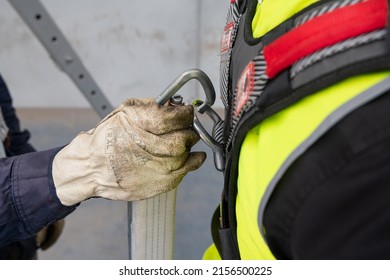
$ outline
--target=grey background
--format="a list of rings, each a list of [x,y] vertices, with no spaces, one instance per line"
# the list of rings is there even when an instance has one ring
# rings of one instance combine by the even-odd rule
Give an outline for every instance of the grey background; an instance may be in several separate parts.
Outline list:
[[[228,1],[214,0],[151,0],[147,1],[115,0],[108,1],[102,0],[40,0],[44,5],[86,66],[113,106],[117,106],[127,97],[151,97],[157,95],[182,72],[191,68],[200,68],[208,74],[219,92],[218,76],[219,72],[219,50],[220,36],[224,27]],[[90,106],[67,76],[60,71],[50,58],[45,50],[7,0],[0,0],[0,70],[12,91],[16,107],[58,107],[85,108]],[[188,97],[200,95],[195,86],[187,86]],[[223,104],[218,100],[216,106]]]

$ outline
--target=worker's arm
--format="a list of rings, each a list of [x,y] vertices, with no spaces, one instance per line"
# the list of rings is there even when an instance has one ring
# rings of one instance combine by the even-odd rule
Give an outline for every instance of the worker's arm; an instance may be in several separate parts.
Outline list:
[[[51,161],[60,149],[48,150],[50,151],[28,153],[24,155],[0,159],[0,245],[4,245],[13,241],[26,239],[32,236],[46,225],[56,220],[60,219],[74,211],[76,206],[67,207],[61,204],[56,194],[51,173]]]

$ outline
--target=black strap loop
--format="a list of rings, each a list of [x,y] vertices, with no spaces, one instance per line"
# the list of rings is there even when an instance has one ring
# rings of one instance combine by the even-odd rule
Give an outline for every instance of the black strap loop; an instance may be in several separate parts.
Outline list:
[[[239,260],[240,258],[239,251],[234,238],[232,232],[230,228],[222,229],[219,228],[219,220],[220,216],[219,212],[219,208],[218,206],[213,215],[212,219],[211,228],[212,238],[215,245],[222,259],[227,260]]]

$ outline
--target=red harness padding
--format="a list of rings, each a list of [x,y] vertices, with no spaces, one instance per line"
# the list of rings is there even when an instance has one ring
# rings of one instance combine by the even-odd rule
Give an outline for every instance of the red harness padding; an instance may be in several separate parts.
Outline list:
[[[305,57],[319,50],[350,38],[358,36],[387,26],[387,15],[388,7],[387,0],[367,0],[356,4],[337,9],[333,11],[317,17],[301,25],[278,38],[268,45],[264,47],[264,54],[267,65],[266,73],[269,78],[273,78],[279,73],[300,59]]]

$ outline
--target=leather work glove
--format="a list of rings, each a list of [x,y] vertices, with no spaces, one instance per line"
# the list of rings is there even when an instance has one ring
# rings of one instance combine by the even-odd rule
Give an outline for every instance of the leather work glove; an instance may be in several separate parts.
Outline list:
[[[191,129],[193,114],[193,106],[174,106],[167,104],[163,106],[156,105],[154,99],[128,99],[101,121],[96,128],[81,133],[68,145],[61,150],[54,158],[52,172],[57,194],[62,204],[69,206],[73,205],[92,197],[100,197],[115,200],[133,201],[146,199],[171,190],[176,187],[187,173],[200,167],[205,160],[206,154],[202,152],[190,153],[190,149],[199,139],[198,135]]]
[[[64,220],[59,220],[45,227],[38,232],[35,239],[36,239],[36,243],[37,247],[43,249],[41,250],[46,250],[52,246],[59,238],[63,230],[65,222]]]

